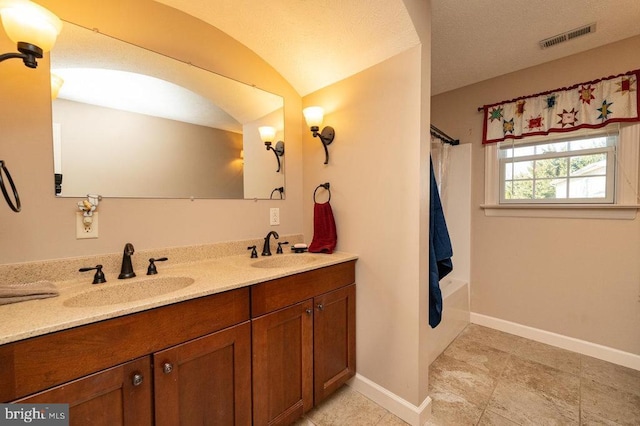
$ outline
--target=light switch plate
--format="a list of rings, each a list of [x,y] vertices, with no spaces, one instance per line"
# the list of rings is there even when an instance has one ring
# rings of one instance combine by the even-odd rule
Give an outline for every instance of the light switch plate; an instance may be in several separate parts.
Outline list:
[[[94,212],[92,216],[92,222],[89,228],[86,228],[83,222],[84,214],[80,212],[76,212],[76,239],[93,239],[98,238],[98,219],[99,213]]]
[[[279,208],[270,208],[270,225],[279,225],[280,223],[279,212]]]

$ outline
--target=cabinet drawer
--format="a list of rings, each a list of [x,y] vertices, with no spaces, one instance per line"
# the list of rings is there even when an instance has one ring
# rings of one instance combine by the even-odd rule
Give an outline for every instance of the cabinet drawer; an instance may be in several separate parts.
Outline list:
[[[334,265],[254,285],[251,289],[251,312],[252,318],[277,310],[330,291],[355,283],[355,260]]]
[[[195,299],[70,329],[0,346],[0,360],[2,364],[0,375],[0,401],[9,401],[113,366],[222,329],[249,319],[249,288],[235,290]]]

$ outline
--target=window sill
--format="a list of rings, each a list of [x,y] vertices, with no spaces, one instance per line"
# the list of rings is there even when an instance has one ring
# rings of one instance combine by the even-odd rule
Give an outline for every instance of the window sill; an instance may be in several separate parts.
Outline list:
[[[529,217],[552,218],[573,218],[596,219],[613,219],[632,220],[636,218],[637,210],[640,209],[640,205],[636,204],[582,204],[568,205],[564,204],[560,205],[546,204],[503,204],[499,205],[487,204],[480,205],[487,217]]]

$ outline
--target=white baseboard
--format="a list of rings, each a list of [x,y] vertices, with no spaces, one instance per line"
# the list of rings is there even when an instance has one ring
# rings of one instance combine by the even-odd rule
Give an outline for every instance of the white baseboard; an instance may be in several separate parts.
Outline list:
[[[582,340],[546,331],[477,313],[471,312],[470,319],[472,323],[495,329],[543,343],[589,356],[620,365],[640,371],[640,355],[638,355]]]
[[[368,398],[403,420],[410,425],[415,426],[422,426],[428,421],[431,416],[431,398],[427,397],[419,407],[415,406],[367,378],[356,373],[355,377],[348,383],[348,385]]]

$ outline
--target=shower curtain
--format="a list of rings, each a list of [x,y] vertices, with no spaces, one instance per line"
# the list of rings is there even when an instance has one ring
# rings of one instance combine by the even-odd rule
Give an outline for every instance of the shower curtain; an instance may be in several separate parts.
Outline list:
[[[431,155],[434,169],[434,173],[438,189],[442,204],[446,206],[447,202],[447,188],[449,169],[449,152],[452,147],[450,144],[442,142],[441,140],[432,136],[431,139]]]

